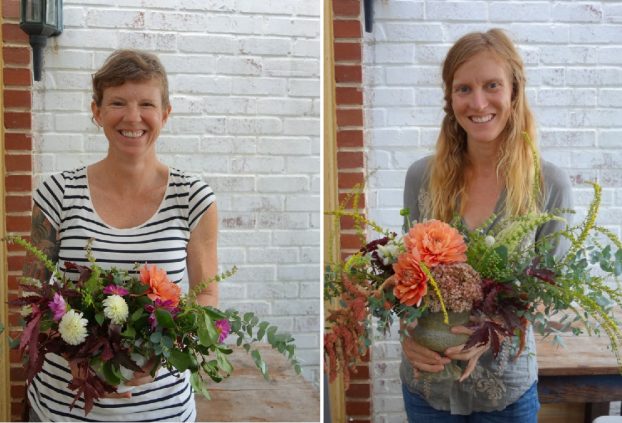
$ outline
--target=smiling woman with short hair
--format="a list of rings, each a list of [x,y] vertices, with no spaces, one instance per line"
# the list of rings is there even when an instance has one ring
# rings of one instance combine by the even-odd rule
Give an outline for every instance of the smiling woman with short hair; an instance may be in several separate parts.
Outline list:
[[[87,266],[86,245],[91,241],[91,252],[99,266],[137,272],[133,264],[149,262],[165,270],[171,281],[178,283],[187,278],[191,288],[217,274],[217,246],[218,220],[214,194],[206,183],[179,170],[169,168],[157,158],[156,147],[158,137],[171,112],[166,73],[156,55],[134,50],[121,50],[113,53],[93,78],[93,121],[102,128],[108,142],[108,153],[103,160],[88,166],[52,175],[42,182],[34,194],[32,242],[56,262],[59,270],[75,280],[78,276],[77,271],[64,268],[66,261]],[[160,368],[153,379],[147,372],[136,372],[133,379],[125,383],[128,392],[112,394],[97,400],[86,418],[81,399],[72,407],[74,392],[68,388],[73,370],[61,355],[47,354],[42,368],[27,389],[32,421],[193,421],[196,417],[196,409],[188,371],[183,374]],[[23,275],[36,278],[45,283],[52,276],[36,258],[28,256]],[[218,284],[210,284],[196,299],[200,304],[216,306],[218,302]]]

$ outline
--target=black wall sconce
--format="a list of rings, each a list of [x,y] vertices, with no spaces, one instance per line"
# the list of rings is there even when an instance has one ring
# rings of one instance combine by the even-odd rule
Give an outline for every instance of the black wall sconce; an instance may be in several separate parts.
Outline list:
[[[21,9],[20,28],[29,35],[30,43],[33,53],[33,65],[34,81],[41,81],[41,70],[43,54],[43,48],[46,46],[48,37],[59,35],[63,29],[62,8],[63,4],[62,0],[21,0]]]
[[[364,15],[365,31],[369,33],[371,33],[373,29],[374,2],[373,1],[375,0],[364,0],[363,7],[364,5]]]

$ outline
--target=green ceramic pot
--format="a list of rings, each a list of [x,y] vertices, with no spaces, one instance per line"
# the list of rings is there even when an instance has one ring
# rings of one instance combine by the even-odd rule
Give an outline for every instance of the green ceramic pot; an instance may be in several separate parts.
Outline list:
[[[445,324],[443,320],[444,316],[442,312],[434,313],[430,313],[418,319],[416,327],[410,331],[413,338],[416,342],[434,351],[441,353],[450,347],[466,343],[469,337],[468,335],[454,334],[450,332],[450,327],[458,325],[464,325],[469,322],[470,312],[448,312],[449,324]]]

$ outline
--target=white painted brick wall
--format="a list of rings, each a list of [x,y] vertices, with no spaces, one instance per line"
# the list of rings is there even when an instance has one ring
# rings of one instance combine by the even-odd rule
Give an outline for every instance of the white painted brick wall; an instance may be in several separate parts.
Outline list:
[[[221,285],[221,306],[254,311],[285,330],[290,330],[297,339],[305,377],[318,386],[320,370],[320,284],[319,182],[320,3],[304,0],[272,0],[259,2],[252,0],[119,0],[112,2],[100,0],[64,0],[65,29],[61,36],[52,39],[45,51],[43,81],[34,85],[33,109],[36,173],[38,180],[50,173],[85,165],[104,158],[107,141],[90,121],[91,75],[115,48],[139,48],[157,53],[168,72],[173,113],[158,142],[159,156],[167,164],[201,176],[216,192],[221,216],[220,259],[223,270],[237,264],[240,273]]]
[[[575,191],[575,201],[580,218],[589,204],[592,192],[584,181],[597,178],[603,186],[603,204],[599,223],[622,235],[622,73],[622,7],[619,2],[605,1],[425,1],[391,0],[376,1],[373,34],[365,34],[364,53],[364,71],[367,159],[370,176],[368,185],[369,215],[383,226],[400,231],[403,183],[406,170],[412,162],[433,152],[442,115],[441,64],[451,44],[467,32],[498,27],[506,29],[518,45],[527,67],[528,96],[539,126],[539,141],[543,156],[564,168],[571,177]],[[405,422],[398,372],[399,344],[395,333],[383,341],[377,342],[373,351],[374,422]]]

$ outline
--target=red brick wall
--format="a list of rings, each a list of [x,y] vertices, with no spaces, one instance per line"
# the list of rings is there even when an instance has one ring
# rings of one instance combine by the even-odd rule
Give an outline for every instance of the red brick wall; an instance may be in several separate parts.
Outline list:
[[[360,0],[333,0],[333,18],[335,73],[336,90],[337,160],[339,199],[341,203],[356,184],[362,184],[365,179],[365,164],[363,126],[362,54],[362,9]],[[372,407],[369,355],[358,368],[358,373],[354,374],[349,388],[346,392],[346,415],[349,422],[362,423],[370,423]],[[351,219],[342,219],[341,224],[342,231],[340,240],[342,255],[345,257],[355,252],[361,243],[355,232]],[[363,210],[366,206],[364,194],[357,205]]]
[[[6,226],[7,232],[28,235],[30,231],[30,219],[32,183],[32,159],[31,118],[32,93],[31,54],[27,36],[19,27],[19,0],[2,0],[2,12],[3,18],[2,31],[3,77],[4,127],[5,168],[6,166],[5,184]],[[11,351],[10,389],[11,395],[11,421],[20,421],[23,410],[24,384],[24,371],[15,351]],[[17,292],[17,280],[21,272],[24,254],[20,249],[9,246],[8,269],[9,298],[14,298]],[[10,309],[9,321],[12,326],[16,327],[19,317],[15,309]],[[10,336],[15,337],[16,333],[12,331]]]

